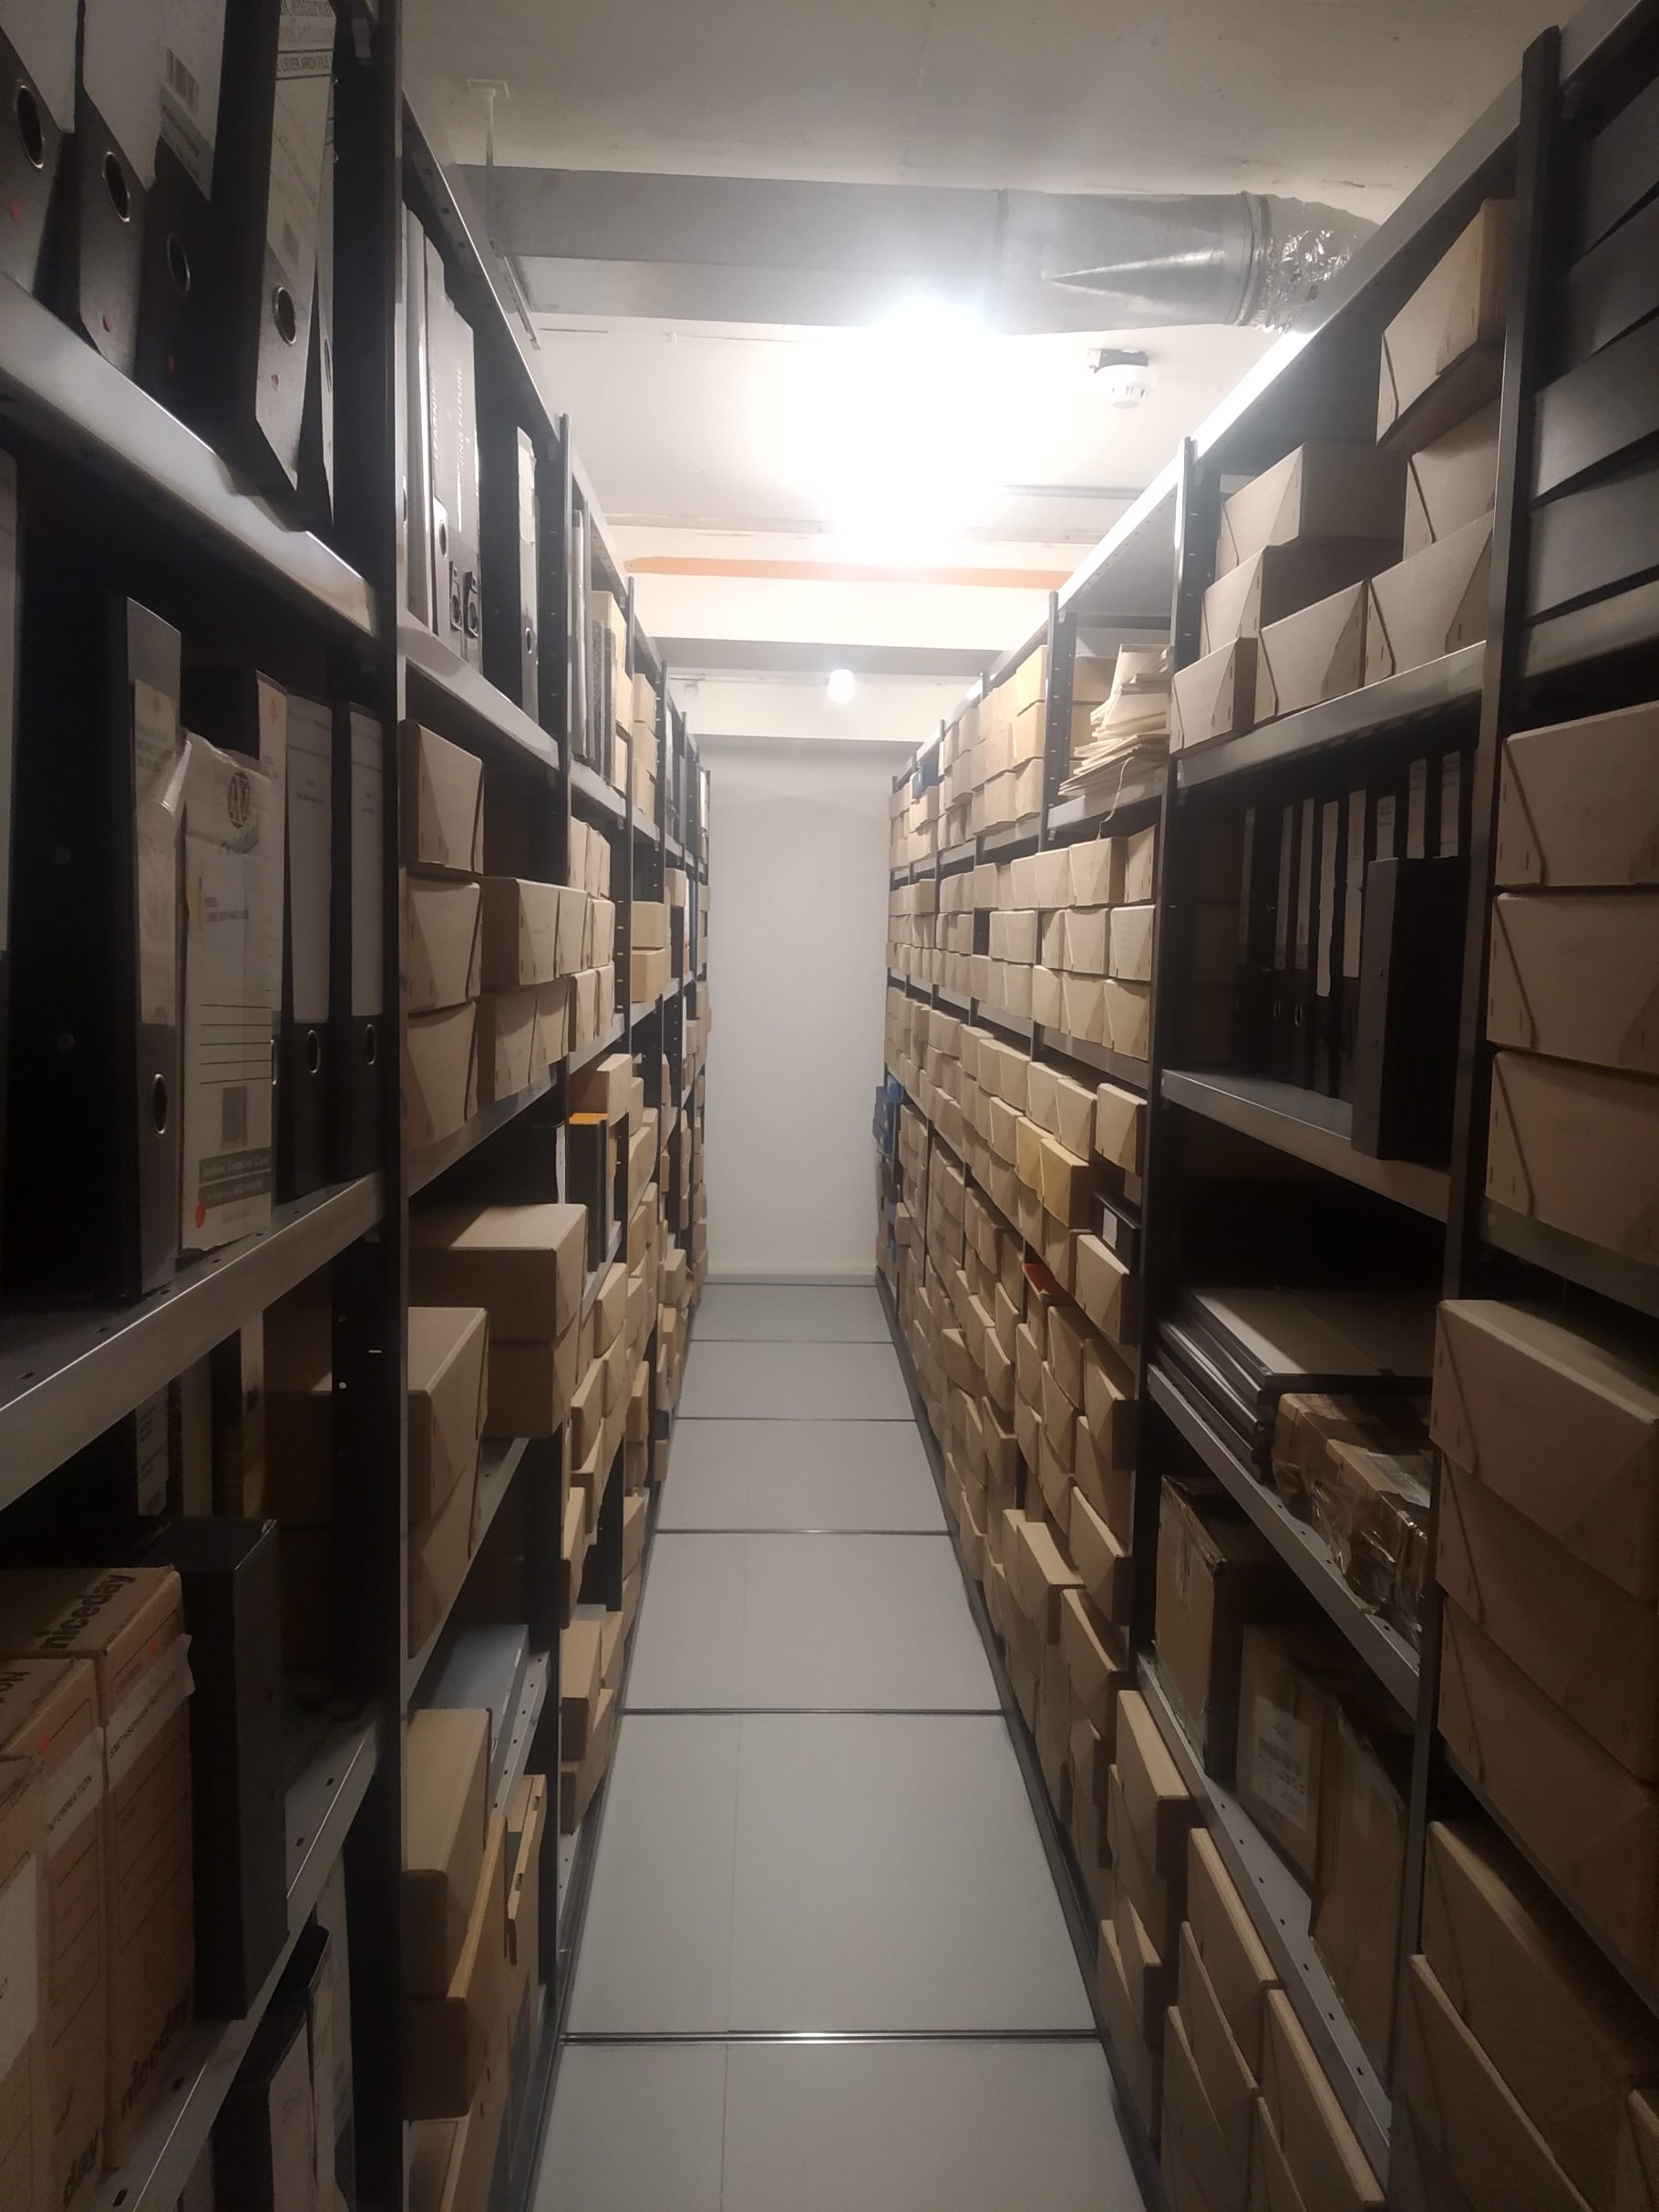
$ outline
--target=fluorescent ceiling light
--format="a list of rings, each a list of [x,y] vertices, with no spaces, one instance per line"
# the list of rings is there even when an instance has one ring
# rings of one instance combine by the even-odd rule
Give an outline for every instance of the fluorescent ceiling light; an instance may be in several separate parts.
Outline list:
[[[857,681],[852,672],[845,668],[838,668],[830,673],[827,686],[829,698],[835,705],[846,705],[853,700],[857,690]]]

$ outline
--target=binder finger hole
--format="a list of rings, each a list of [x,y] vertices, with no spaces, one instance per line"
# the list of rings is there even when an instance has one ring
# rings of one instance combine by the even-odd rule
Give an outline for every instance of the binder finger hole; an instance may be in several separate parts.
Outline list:
[[[176,233],[170,233],[167,240],[166,252],[168,270],[180,297],[189,296],[191,285],[191,270],[188,252],[182,242]]]
[[[106,152],[102,165],[102,176],[112,208],[118,220],[125,223],[131,220],[131,204],[130,192],[124,169],[118,158],[113,151]]]
[[[273,322],[278,334],[285,344],[294,345],[297,336],[297,314],[293,295],[286,287],[278,285],[274,290],[272,304]]]
[[[365,1052],[366,1064],[372,1066],[377,1063],[378,1048],[377,1030],[375,1024],[369,1024],[365,1028]]]
[[[164,1076],[158,1075],[152,1079],[150,1106],[154,1128],[158,1134],[165,1133],[168,1126],[170,1101],[167,1083]]]
[[[26,157],[33,167],[39,170],[45,167],[45,133],[38,102],[32,88],[26,84],[18,86],[15,105],[20,139]]]
[[[321,1039],[315,1028],[307,1031],[306,1043],[306,1065],[308,1073],[314,1076],[320,1072],[322,1058]]]

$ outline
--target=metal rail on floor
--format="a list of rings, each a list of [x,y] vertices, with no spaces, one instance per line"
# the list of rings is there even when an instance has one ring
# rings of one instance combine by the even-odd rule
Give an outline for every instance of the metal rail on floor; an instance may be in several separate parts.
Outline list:
[[[1097,1975],[1097,1919],[1067,1836],[1048,1797],[1037,1748],[1015,1696],[980,1587],[967,1568],[945,1500],[943,1453],[929,1419],[888,1284],[878,1275],[876,1287],[944,1516],[945,1525],[971,1612],[991,1666],[1004,1720],[1023,1779],[1117,2092],[1118,2119],[1133,2171],[1149,2212],[1164,2203],[1158,2156],[1120,2072],[1107,2022],[1098,2006]]]

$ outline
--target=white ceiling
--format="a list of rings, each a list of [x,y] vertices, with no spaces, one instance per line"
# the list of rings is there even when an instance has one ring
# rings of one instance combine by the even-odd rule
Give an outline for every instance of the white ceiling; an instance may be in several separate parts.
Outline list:
[[[1274,190],[1327,199],[1380,219],[1517,70],[1524,42],[1561,12],[1560,0],[612,0],[588,6],[536,0],[407,0],[407,64],[411,99],[441,156],[461,163],[483,159],[486,82],[505,86],[494,101],[495,159],[534,166],[1077,190]],[[1064,569],[1121,513],[1123,502],[1077,493],[1139,489],[1266,347],[1262,334],[1218,328],[1109,335],[1150,355],[1152,392],[1133,414],[1109,408],[1087,365],[1090,340],[1070,336],[1001,338],[948,330],[908,352],[872,334],[563,320],[537,326],[544,389],[564,411],[624,556],[811,561],[883,559],[920,568]],[[726,579],[703,571],[641,580],[644,618],[665,634],[1004,647],[1027,629],[1040,587]],[[888,482],[902,490],[902,516],[881,512]]]

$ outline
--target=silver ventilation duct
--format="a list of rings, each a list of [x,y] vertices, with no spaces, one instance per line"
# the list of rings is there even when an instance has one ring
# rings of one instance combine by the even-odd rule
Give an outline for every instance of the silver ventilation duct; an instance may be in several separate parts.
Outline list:
[[[972,309],[989,325],[1010,333],[1106,332],[1192,324],[1288,327],[1372,227],[1332,207],[1250,194],[1170,196],[1047,194],[493,167],[462,171],[496,251],[506,258],[531,312],[584,316],[819,326],[869,325],[923,297]]]

